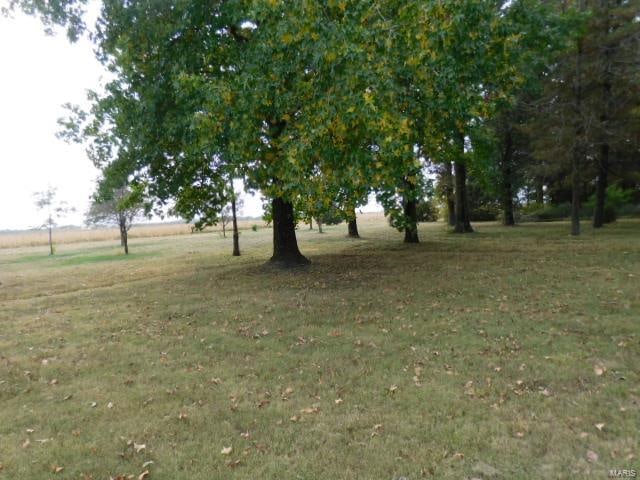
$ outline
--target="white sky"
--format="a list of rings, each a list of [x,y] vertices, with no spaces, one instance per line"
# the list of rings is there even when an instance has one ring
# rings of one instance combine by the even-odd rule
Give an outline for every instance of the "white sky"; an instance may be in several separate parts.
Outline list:
[[[0,230],[31,228],[43,224],[45,215],[34,206],[33,192],[45,190],[49,185],[57,188],[57,198],[76,208],[76,212],[59,221],[59,223],[81,225],[99,172],[88,159],[81,145],[68,144],[54,136],[59,127],[56,120],[65,115],[63,103],[86,105],[86,90],[91,89],[98,90],[105,72],[94,56],[91,45],[86,38],[71,45],[63,31],[54,36],[45,36],[42,24],[35,18],[17,12],[12,19],[0,16]],[[259,217],[262,213],[260,196],[245,195],[243,215]],[[364,211],[378,210],[371,203]]]
[[[44,190],[50,185],[58,188],[58,199],[66,201],[80,211],[61,222],[80,224],[98,173],[84,153],[82,146],[67,144],[54,136],[58,128],[57,119],[65,114],[62,104],[66,102],[84,104],[86,90],[98,87],[103,69],[95,59],[87,39],[71,45],[64,34],[46,36],[39,20],[17,13],[13,18],[0,18],[0,229],[32,228],[42,223],[44,215],[38,212],[33,201],[33,192]]]

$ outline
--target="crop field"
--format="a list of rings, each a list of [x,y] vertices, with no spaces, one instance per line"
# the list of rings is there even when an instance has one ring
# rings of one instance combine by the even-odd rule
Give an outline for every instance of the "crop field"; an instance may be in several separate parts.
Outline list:
[[[115,228],[68,228],[54,231],[54,242],[63,244],[74,243],[93,242],[119,239],[119,230]],[[41,246],[48,245],[48,232],[44,229],[13,232],[0,232],[0,249]],[[155,224],[147,224],[135,225],[130,234],[131,239],[192,234],[192,226],[184,223],[157,223]],[[239,220],[238,225],[240,230],[250,229],[254,225],[261,227],[265,226],[262,220],[245,219],[247,220]],[[209,233],[213,232],[222,233],[222,226],[212,226],[204,230]]]
[[[132,235],[130,256],[123,255],[116,240],[59,243],[54,257],[47,256],[47,246],[14,246],[0,249],[0,479],[388,479],[534,479],[607,478],[611,469],[640,469],[640,220],[621,220],[597,232],[587,227],[580,238],[569,237],[567,223],[527,224],[509,229],[494,223],[477,223],[477,233],[458,237],[439,224],[420,225],[421,244],[408,246],[380,215],[359,218],[361,240],[346,239],[346,225],[327,227],[322,235],[302,225],[298,231],[300,249],[313,262],[307,269],[279,270],[264,266],[271,249],[271,229],[263,227],[241,231],[242,257],[231,257],[231,239],[217,232],[153,237]]]

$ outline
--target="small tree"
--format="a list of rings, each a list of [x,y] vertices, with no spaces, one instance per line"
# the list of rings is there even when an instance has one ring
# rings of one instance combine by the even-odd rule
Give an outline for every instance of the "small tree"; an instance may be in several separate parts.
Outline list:
[[[40,227],[48,229],[48,235],[50,255],[54,255],[54,251],[52,239],[52,230],[57,225],[56,220],[71,212],[76,210],[67,206],[66,202],[62,201],[56,201],[56,195],[57,189],[53,187],[49,186],[47,190],[34,193],[35,203],[39,210],[45,210],[47,214],[46,220]]]
[[[234,217],[232,201],[221,210],[220,217],[220,221],[223,231],[223,237],[227,238],[226,237],[226,230],[227,226],[233,223]],[[242,198],[236,198],[235,201],[236,210],[236,214],[243,210],[244,202]]]
[[[128,243],[128,233],[132,226],[135,219],[142,217],[145,211],[143,197],[141,189],[124,186],[112,190],[107,192],[98,192],[93,196],[92,203],[88,212],[85,221],[87,225],[117,225],[119,229],[120,235],[121,245],[124,249],[125,254],[129,254]]]

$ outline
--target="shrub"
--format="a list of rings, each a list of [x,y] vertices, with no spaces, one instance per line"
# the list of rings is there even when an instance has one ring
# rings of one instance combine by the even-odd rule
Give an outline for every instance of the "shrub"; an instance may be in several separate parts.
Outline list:
[[[258,225],[254,224],[253,224],[251,228],[253,230],[251,231],[257,232],[258,230]]]
[[[323,213],[316,218],[321,221],[323,225],[335,225],[339,224],[344,221],[344,217],[343,213],[339,210],[335,208],[331,208]]]
[[[632,217],[640,217],[640,204],[636,205],[632,204],[627,204],[620,207],[617,212],[619,216]]]
[[[611,223],[616,221],[618,214],[622,212],[631,202],[633,194],[632,190],[625,190],[616,185],[610,185],[606,191],[606,197],[603,222],[606,223]],[[595,209],[596,197],[594,193],[585,204],[582,215],[588,217],[592,217]]]
[[[571,203],[564,203],[557,205],[550,204],[546,205],[533,204],[522,208],[522,221],[531,221],[536,222],[551,221],[565,219],[570,216],[571,208]]]
[[[501,213],[498,207],[492,205],[486,204],[487,205],[482,205],[475,208],[471,209],[470,216],[470,221],[495,221]]]
[[[417,208],[417,218],[418,222],[434,222],[438,221],[439,215],[438,208],[433,200],[423,200],[418,203]]]

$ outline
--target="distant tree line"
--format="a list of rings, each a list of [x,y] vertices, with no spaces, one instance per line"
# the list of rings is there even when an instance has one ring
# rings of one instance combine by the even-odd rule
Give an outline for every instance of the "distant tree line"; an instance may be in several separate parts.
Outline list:
[[[639,203],[639,144],[640,0],[351,0],[319,2],[288,2],[280,0],[156,2],[106,1],[92,36],[99,60],[115,75],[102,94],[92,93],[90,112],[71,106],[63,137],[83,143],[108,183],[115,175],[142,192],[154,209],[170,206],[174,213],[202,225],[218,223],[224,208],[236,197],[229,185],[237,179],[250,191],[259,189],[268,200],[267,213],[273,224],[273,261],[284,266],[308,263],[297,247],[296,222],[337,216],[349,222],[349,234],[358,235],[355,212],[373,193],[408,243],[418,242],[419,211],[427,195],[436,195],[455,233],[473,232],[473,218],[492,218],[499,211],[505,225],[514,225],[519,216],[533,218],[546,208],[568,205],[572,234],[578,235],[585,205],[591,209],[595,228],[612,218],[613,197]],[[63,24],[73,40],[85,30],[82,0],[11,0],[10,7],[38,13],[48,25]]]

